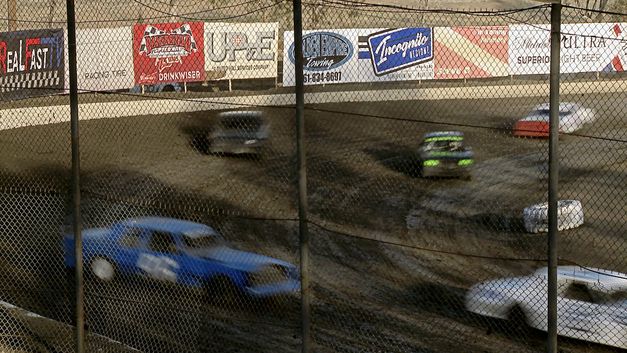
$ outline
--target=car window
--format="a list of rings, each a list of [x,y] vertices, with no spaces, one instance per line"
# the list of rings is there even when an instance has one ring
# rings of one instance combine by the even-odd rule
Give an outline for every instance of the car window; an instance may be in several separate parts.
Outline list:
[[[150,250],[157,252],[174,254],[178,252],[176,247],[176,243],[172,234],[165,232],[153,232],[150,241],[149,246]]]
[[[125,231],[121,238],[119,240],[119,244],[126,247],[134,248],[139,247],[141,243],[142,229],[133,227],[128,227]]]
[[[256,131],[261,127],[262,123],[260,119],[252,117],[247,117],[240,117],[226,118],[222,119],[221,124],[224,129],[233,130]]]
[[[563,297],[569,299],[586,302],[590,303],[594,303],[595,299],[587,286],[583,284],[579,283],[572,283],[563,294]]]
[[[463,149],[463,144],[461,141],[445,140],[437,140],[439,141],[434,141],[426,143],[426,149],[432,151],[458,151]]]
[[[567,289],[564,294],[565,298],[584,302],[601,304],[619,301],[627,299],[627,291],[608,291],[607,288],[598,287],[594,285],[590,287],[584,284],[578,283],[572,283]]]
[[[182,238],[186,248],[193,249],[201,249],[212,248],[218,246],[223,245],[223,240],[217,236],[210,234],[203,234],[199,235],[199,234],[190,235],[184,234]]]
[[[550,110],[548,109],[540,109],[536,111],[535,111],[533,115],[538,115],[549,116],[550,114]],[[560,110],[559,115],[560,116],[562,117],[571,115],[573,113],[572,110]]]

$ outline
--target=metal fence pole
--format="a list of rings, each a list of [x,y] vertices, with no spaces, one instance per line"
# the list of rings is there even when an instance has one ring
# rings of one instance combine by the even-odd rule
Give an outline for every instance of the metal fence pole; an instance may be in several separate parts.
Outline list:
[[[549,171],[548,210],[549,229],[548,238],[548,329],[547,347],[549,353],[557,353],[557,215],[558,182],[559,160],[558,152],[559,124],[560,54],[561,36],[561,2],[556,1],[551,4],[551,38],[550,81],[550,119],[549,142]]]
[[[80,208],[80,170],[78,104],[77,69],[76,52],[76,32],[74,0],[66,0],[68,29],[68,54],[69,64],[71,131],[72,169],[72,203],[73,221],[74,247],[76,263],[75,265],[76,327],[76,352],[81,353],[85,352],[84,305],[83,270],[82,243]]]
[[[295,88],[296,102],[297,146],[299,218],[300,250],[301,290],[302,352],[307,353],[311,352],[310,318],[310,296],[309,273],[309,243],[307,211],[307,189],[306,166],[306,158],[304,140],[305,135],[304,106],[303,46],[302,41],[303,34],[302,27],[302,6],[300,0],[293,0],[294,38],[295,62],[295,79],[296,83]]]
[[[7,9],[8,31],[13,31],[17,30],[17,0],[7,0]]]

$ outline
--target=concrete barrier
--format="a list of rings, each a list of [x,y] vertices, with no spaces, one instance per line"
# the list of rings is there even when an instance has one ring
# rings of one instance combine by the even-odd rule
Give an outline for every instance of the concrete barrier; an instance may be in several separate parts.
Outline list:
[[[287,106],[295,104],[294,94],[272,94],[209,98],[194,98],[148,99],[112,102],[88,103],[79,105],[79,120],[103,119],[146,115],[158,115],[209,110],[246,109],[263,106]],[[449,100],[509,98],[546,96],[548,100],[549,88],[548,84],[525,84],[453,87],[375,90],[362,90],[310,93],[306,94],[306,104],[357,102],[407,101],[412,100]],[[70,110],[68,105],[17,108],[0,110],[0,130],[67,122],[70,117]],[[561,84],[560,91],[562,95],[573,94],[591,94],[621,92],[627,91],[627,81],[590,81],[586,82],[565,82]]]

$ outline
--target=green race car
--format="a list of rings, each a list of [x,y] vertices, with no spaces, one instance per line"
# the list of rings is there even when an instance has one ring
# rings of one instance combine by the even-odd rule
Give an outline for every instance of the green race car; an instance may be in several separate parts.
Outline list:
[[[432,132],[425,134],[418,150],[418,170],[421,177],[460,177],[466,179],[471,179],[470,169],[474,163],[474,155],[470,148],[464,146],[464,133],[456,131],[442,131],[438,132]]]

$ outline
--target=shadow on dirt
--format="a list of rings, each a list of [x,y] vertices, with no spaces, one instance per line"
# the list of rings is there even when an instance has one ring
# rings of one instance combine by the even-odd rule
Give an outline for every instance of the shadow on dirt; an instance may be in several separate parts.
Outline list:
[[[312,315],[316,320],[316,327],[313,331],[314,339],[318,346],[327,348],[322,351],[347,352],[403,352],[434,353],[435,351],[422,346],[422,342],[428,341],[428,336],[423,336],[422,332],[418,333],[415,327],[409,323],[399,320],[385,312],[373,310],[366,304],[349,295],[345,295],[320,286],[314,286],[315,299],[312,304]],[[387,323],[394,321],[394,328],[390,328]],[[410,339],[419,336],[418,340]]]
[[[589,177],[594,174],[600,174],[600,169],[592,167],[588,168],[576,167],[568,167],[562,166],[559,171],[561,181],[566,182],[575,182],[582,178]],[[607,170],[603,170],[604,177],[609,171]]]
[[[483,227],[491,231],[495,231],[513,233],[525,233],[524,225],[522,217],[507,216],[502,214],[492,213],[482,213],[465,218],[471,225]]]
[[[420,168],[417,162],[417,154],[406,146],[391,144],[384,144],[381,148],[373,149],[374,148],[365,149],[364,152],[377,160],[380,164],[393,171],[404,174],[409,177],[415,178],[420,176]]]

